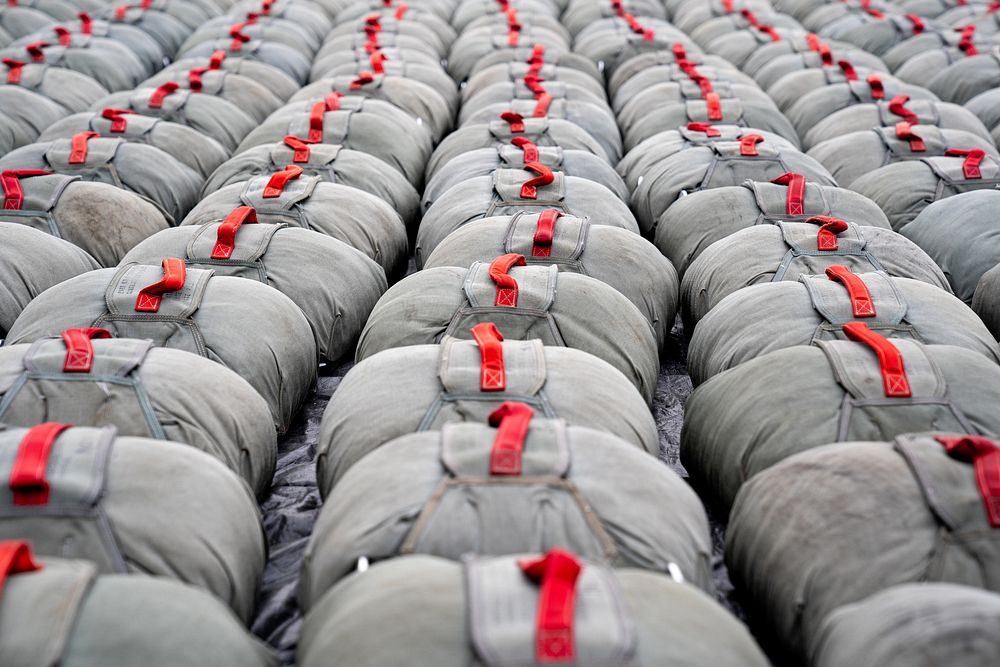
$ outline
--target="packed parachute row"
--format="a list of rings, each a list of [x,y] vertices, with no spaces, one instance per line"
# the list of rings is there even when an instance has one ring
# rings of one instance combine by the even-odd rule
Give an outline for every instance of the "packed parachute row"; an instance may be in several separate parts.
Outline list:
[[[0,10],[0,479],[0,663],[6,665],[211,665],[241,667],[576,665],[580,667],[994,665],[1000,643],[1000,261],[1000,53],[1000,5],[984,0],[139,0],[8,0]]]

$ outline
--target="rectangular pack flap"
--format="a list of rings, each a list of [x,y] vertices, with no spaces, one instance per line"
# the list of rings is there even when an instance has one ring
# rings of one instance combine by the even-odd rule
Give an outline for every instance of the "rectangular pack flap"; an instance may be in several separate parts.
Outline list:
[[[818,244],[820,225],[802,222],[788,222],[780,221],[775,224],[781,231],[783,239],[788,246],[797,254],[818,254],[825,252],[841,255],[859,255],[865,253],[867,242],[862,232],[862,228],[854,223],[848,223],[848,229],[837,234],[837,241],[838,249],[834,251],[819,251]]]
[[[295,205],[309,198],[320,181],[321,177],[302,173],[299,177],[286,181],[277,196],[269,197],[263,196],[273,175],[256,176],[247,181],[239,197],[244,205],[254,207],[259,214],[288,211],[292,209]]]
[[[875,315],[861,318],[855,315],[850,294],[843,284],[830,279],[825,275],[803,275],[798,278],[806,287],[815,309],[825,319],[830,323],[838,326],[860,319],[873,328],[897,325],[902,322],[907,312],[908,306],[904,296],[888,274],[880,271],[855,274],[857,280],[862,281],[867,289]]]
[[[274,235],[283,227],[287,227],[286,223],[272,224],[260,223],[258,224],[244,224],[239,227],[231,253],[224,261],[243,263],[256,262],[265,254]],[[219,228],[223,222],[202,224],[189,241],[186,252],[186,258],[190,263],[208,260],[219,262],[219,259],[211,259],[217,243]]]
[[[472,423],[449,423],[442,426],[441,445],[441,463],[453,477],[490,477],[491,456],[496,430],[485,425]],[[521,476],[549,476],[564,477],[568,472],[570,461],[565,422],[561,420],[553,420],[536,418],[531,421],[527,436],[524,441],[521,457]]]
[[[126,377],[142,364],[153,344],[152,340],[125,338],[114,339],[94,339],[90,342],[94,352],[88,377]],[[24,367],[27,372],[39,374],[54,375],[63,374],[67,351],[66,344],[60,336],[36,340],[29,348],[24,357]]]
[[[539,339],[503,341],[502,345],[506,384],[505,391],[492,392],[488,395],[502,401],[507,395],[529,397],[537,395],[546,382],[547,374],[543,344]],[[481,356],[479,348],[475,341],[447,337],[442,340],[438,375],[446,393],[461,395],[481,395]]]
[[[523,310],[548,311],[552,305],[557,288],[558,268],[554,265],[515,266],[508,274],[517,282],[517,302],[516,309]],[[470,306],[474,308],[493,308],[496,304],[498,287],[490,275],[490,262],[475,262],[468,271],[463,282],[463,289]]]
[[[544,246],[540,246],[535,242],[540,230],[539,221],[540,213],[521,212],[514,215],[510,222],[504,243],[504,253],[514,253],[523,255],[529,263],[536,257],[538,262],[547,263],[553,260],[572,261],[578,260],[584,251],[590,225],[586,219],[565,215],[557,215],[552,231],[551,240],[547,240]],[[541,247],[545,252],[538,252]]]
[[[565,176],[563,172],[553,172],[551,183],[534,185],[536,192],[535,197],[531,198],[522,197],[523,188],[527,182],[536,179],[535,173],[525,169],[497,169],[493,175],[493,188],[503,205],[519,203],[534,206],[549,204],[562,203],[565,198]]]
[[[848,341],[820,341],[816,343],[826,354],[838,383],[856,399],[884,399],[886,391],[880,368],[879,358],[873,350],[864,344]],[[902,355],[906,376],[913,399],[939,399],[945,397],[947,388],[944,378],[936,364],[930,359],[921,343],[905,339],[892,339],[891,342]]]
[[[104,295],[110,316],[126,316],[133,318],[144,315],[148,318],[187,318],[194,314],[200,306],[209,281],[213,274],[212,270],[194,269],[187,269],[184,285],[180,290],[163,293],[158,311],[154,314],[136,312],[136,304],[139,293],[143,289],[160,281],[163,277],[163,267],[154,265],[145,265],[130,263],[119,268],[110,282]]]

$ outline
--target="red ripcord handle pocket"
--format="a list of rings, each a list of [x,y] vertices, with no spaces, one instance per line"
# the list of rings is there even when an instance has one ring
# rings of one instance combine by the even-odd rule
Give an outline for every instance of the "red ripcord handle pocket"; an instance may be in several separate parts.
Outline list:
[[[85,164],[87,159],[88,151],[88,143],[91,139],[100,137],[99,133],[91,131],[76,133],[71,139],[71,150],[68,161],[69,164]]]
[[[4,210],[21,210],[24,200],[24,195],[20,179],[36,176],[51,175],[52,172],[45,170],[4,170],[0,175],[0,185],[2,185],[4,198],[3,207]]]
[[[293,156],[292,161],[295,163],[307,163],[310,161],[311,151],[309,144],[301,139],[292,135],[286,135],[283,140],[284,144],[293,150]]]
[[[532,257],[547,257],[551,256],[552,244],[554,237],[554,233],[556,222],[561,215],[561,212],[555,209],[548,209],[538,214],[536,228],[533,238],[532,253]]]
[[[6,83],[12,85],[18,85],[21,81],[23,68],[26,63],[22,61],[11,58],[3,58],[2,63],[9,68],[7,74]]]
[[[907,95],[897,95],[890,100],[889,105],[889,109],[890,113],[901,117],[907,122],[913,125],[919,124],[919,119],[916,113],[906,108],[905,105],[911,98]]]
[[[950,457],[961,460],[973,462],[977,485],[982,496],[989,522],[992,527],[1000,527],[1000,445],[986,437],[973,435],[966,435],[957,437],[938,436],[934,439],[942,444]]]
[[[390,59],[380,50],[376,50],[370,54],[369,60],[373,71],[376,74],[384,74],[385,70],[384,67],[385,61]]]
[[[910,123],[906,121],[901,121],[895,124],[895,133],[897,138],[903,141],[908,141],[911,152],[926,152],[926,145],[922,138],[914,132]]]
[[[46,476],[46,470],[53,444],[60,434],[72,425],[52,422],[46,422],[29,429],[20,443],[9,478],[9,487],[13,495],[13,501],[16,506],[31,506],[44,505],[48,503],[50,492],[50,486]]]
[[[493,322],[485,322],[470,328],[473,338],[479,347],[481,360],[480,375],[480,390],[484,392],[506,391],[506,376],[502,342],[504,338]]]
[[[764,141],[764,139],[761,135],[753,134],[741,136],[739,140],[740,144],[740,152],[741,156],[748,157],[759,156],[759,155],[756,145]]]
[[[511,143],[515,146],[522,149],[523,155],[523,162],[526,163],[537,162],[539,159],[539,153],[537,145],[527,138],[525,137],[513,137]]]
[[[885,397],[896,398],[908,398],[912,396],[912,392],[908,380],[902,355],[896,346],[886,338],[873,331],[865,324],[861,322],[850,322],[843,325],[842,330],[850,341],[863,343],[872,349],[877,356],[883,381]]]
[[[574,622],[575,618],[576,585],[583,566],[575,556],[560,549],[552,549],[542,558],[518,560],[518,565],[529,579],[540,584],[535,630],[535,658],[540,663],[570,662],[575,660]]]
[[[817,249],[821,251],[835,251],[839,250],[839,244],[837,235],[849,228],[848,222],[831,216],[819,215],[808,218],[805,222],[820,225],[820,228],[817,234]]]
[[[136,312],[158,312],[163,294],[181,290],[184,286],[186,279],[186,266],[183,260],[176,258],[166,258],[162,260],[164,274],[161,280],[142,289],[138,294],[135,308]]]
[[[180,88],[179,82],[169,81],[163,84],[153,91],[148,100],[148,106],[151,108],[162,108],[165,98],[173,93]]]
[[[686,127],[687,130],[694,132],[704,133],[708,137],[721,137],[721,131],[709,123],[701,122],[689,122]]]
[[[846,266],[842,265],[834,265],[826,268],[825,274],[832,281],[840,282],[846,288],[852,307],[853,317],[873,317],[877,315],[870,292],[863,280]]]
[[[91,339],[108,339],[112,338],[111,332],[102,328],[90,327],[92,328],[73,328],[62,331],[61,336],[66,347],[66,354],[64,361],[63,372],[70,373],[90,373],[94,357],[94,352]]]
[[[113,133],[124,133],[127,129],[127,115],[136,114],[133,110],[106,107],[101,112],[101,116],[111,121],[110,130]]]
[[[489,415],[488,421],[490,425],[498,429],[492,445],[490,459],[490,475],[499,476],[520,476],[522,472],[522,457],[525,440],[529,430],[531,420],[534,413],[531,407],[521,402],[508,401],[503,403]]]
[[[259,222],[254,208],[250,206],[241,206],[234,209],[224,220],[217,230],[217,238],[211,255],[211,259],[229,259],[235,247],[236,234],[243,224],[254,224]]]
[[[976,148],[974,149],[948,149],[945,153],[946,156],[953,157],[965,157],[963,164],[963,174],[966,179],[982,179],[980,165],[986,154],[983,149]]]
[[[265,187],[262,194],[262,198],[276,198],[281,196],[289,181],[298,179],[303,173],[303,168],[293,165],[287,165],[282,171],[276,172],[272,175]]]
[[[21,540],[17,541],[0,541],[0,595],[2,595],[8,576],[43,570],[43,566],[33,560],[29,542]]]
[[[804,202],[806,179],[803,175],[793,172],[787,172],[770,181],[771,183],[779,185],[787,186],[786,205],[786,215],[799,216],[804,214]]]
[[[520,192],[520,197],[524,199],[537,199],[537,188],[547,186],[554,182],[555,176],[553,172],[546,166],[538,162],[527,162],[523,168],[528,171],[539,174],[523,183]]]
[[[518,283],[508,272],[515,266],[526,266],[526,261],[523,255],[513,253],[509,253],[496,258],[489,264],[488,275],[497,287],[494,306],[516,307],[518,300]]]

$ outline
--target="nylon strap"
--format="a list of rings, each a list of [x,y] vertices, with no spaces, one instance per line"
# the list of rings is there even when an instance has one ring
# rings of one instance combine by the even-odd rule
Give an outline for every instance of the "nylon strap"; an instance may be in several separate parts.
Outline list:
[[[520,476],[522,472],[522,456],[525,442],[534,412],[528,405],[518,402],[508,401],[503,403],[488,416],[489,424],[498,429],[492,445],[490,459],[490,474],[497,476]]]
[[[840,282],[847,290],[852,307],[853,317],[876,317],[876,310],[870,292],[862,279],[850,271],[849,267],[842,265],[834,265],[826,268],[825,273],[831,281]]]
[[[504,362],[502,341],[503,337],[493,322],[484,322],[471,328],[472,335],[479,348],[481,360],[480,379],[480,390],[485,392],[506,391],[506,374]]]
[[[9,478],[9,487],[13,495],[14,504],[18,506],[44,505],[48,503],[50,492],[50,486],[45,474],[53,444],[60,434],[72,425],[52,422],[46,422],[31,428],[21,441]]]
[[[866,324],[859,322],[850,322],[843,325],[842,329],[849,340],[866,344],[874,351],[877,356],[883,381],[885,396],[892,398],[906,398],[911,397],[912,393],[906,373],[904,362],[901,352],[891,341],[870,329]]]
[[[66,354],[63,367],[63,372],[70,373],[90,373],[94,357],[94,352],[91,340],[95,338],[102,339],[109,339],[113,336],[107,329],[92,327],[90,328],[72,328],[62,331],[61,335],[66,347]]]
[[[160,307],[163,294],[181,290],[184,286],[186,278],[186,266],[183,260],[176,258],[166,258],[162,260],[164,274],[161,280],[142,289],[138,294],[135,307],[136,312],[158,312]]]

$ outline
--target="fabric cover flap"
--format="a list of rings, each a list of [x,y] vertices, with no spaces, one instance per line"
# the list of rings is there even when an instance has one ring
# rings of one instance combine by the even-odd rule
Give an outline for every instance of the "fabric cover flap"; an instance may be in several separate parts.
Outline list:
[[[91,367],[89,374],[75,373],[71,375],[83,377],[126,377],[141,364],[153,345],[152,340],[129,338],[117,338],[115,339],[93,339],[91,342],[94,352]],[[25,371],[42,374],[62,374],[67,351],[65,343],[61,337],[52,337],[36,340],[31,346],[24,356]]]
[[[742,185],[752,190],[756,202],[764,217],[769,220],[797,220],[800,216],[790,216],[787,212],[787,205],[788,187],[767,182],[747,180]],[[802,215],[802,219],[818,215],[824,215],[829,214],[830,208],[824,188],[818,185],[807,181],[805,187],[803,199],[803,210],[809,213]]]
[[[453,477],[490,477],[491,450],[498,430],[482,424],[468,423],[449,423],[442,426],[441,447],[441,463]],[[565,421],[556,419],[536,419],[531,420],[521,457],[521,477],[554,475],[563,478],[569,470],[570,460]]]
[[[937,177],[949,183],[957,183],[961,182],[980,183],[1000,181],[1000,164],[990,156],[986,155],[979,165],[981,178],[973,179],[967,179],[963,173],[964,157],[952,157],[946,156],[923,158],[922,161],[927,164]]]
[[[817,345],[824,351],[831,365],[838,383],[856,399],[885,399],[885,391],[878,358],[873,350],[861,343],[837,340],[833,341],[817,341]],[[902,354],[905,370],[914,399],[932,398],[939,399],[946,395],[947,388],[943,377],[935,363],[928,356],[922,343],[905,339],[892,339],[892,343]]]
[[[126,121],[126,126],[123,132],[111,132],[112,120],[104,117],[98,113],[93,115],[89,123],[90,130],[100,133],[102,137],[119,138],[142,137],[153,130],[158,123],[163,121],[159,118],[135,114],[126,114],[122,116]]]
[[[553,260],[578,260],[583,253],[591,224],[586,219],[562,215],[557,218],[553,233],[550,255],[541,258],[545,264]],[[515,253],[523,255],[529,263],[532,259],[532,252],[539,214],[518,213],[511,219],[505,239],[504,253]]]
[[[538,162],[552,168],[561,168],[564,160],[564,153],[562,147],[552,146],[546,147],[538,147]],[[521,168],[524,164],[524,157],[523,150],[518,147],[510,145],[503,145],[498,147],[498,154],[502,165]]]
[[[127,315],[133,317],[142,314],[135,311],[136,300],[140,291],[162,279],[163,271],[162,266],[131,263],[119,268],[109,284],[105,294],[106,304],[111,315]],[[186,272],[186,280],[183,288],[174,292],[167,292],[161,295],[161,304],[156,314],[145,314],[146,316],[188,318],[199,308],[208,283],[214,272],[210,270],[188,268]]]
[[[64,191],[72,182],[81,180],[81,176],[75,176],[59,174],[53,174],[19,179],[23,195],[23,200],[20,212],[30,212],[45,213],[52,210]],[[0,213],[0,218],[12,213],[6,210]]]
[[[94,138],[87,142],[87,151],[85,164],[70,164],[69,160],[72,152],[72,139],[67,138],[53,141],[45,152],[45,159],[53,171],[74,171],[85,167],[89,168],[100,167],[111,163],[118,149],[126,141],[118,138]]]
[[[557,287],[558,269],[555,265],[536,266],[527,266],[513,267],[509,273],[518,283],[517,305],[515,309],[522,310],[530,309],[542,311],[548,311],[554,300]],[[494,307],[496,298],[497,286],[489,275],[490,263],[484,262],[475,262],[467,272],[462,286],[471,307],[475,308]]]
[[[165,116],[176,112],[185,107],[191,93],[190,89],[178,88],[170,94],[163,97],[161,106],[155,110],[149,105],[150,99],[154,92],[152,89],[141,89],[130,98],[130,106],[141,113],[157,116]]]
[[[799,254],[819,254],[817,237],[821,226],[811,223],[777,222],[776,224],[781,231],[785,243],[795,252]],[[837,235],[838,245],[838,251],[831,251],[841,255],[850,254],[864,254],[866,247],[866,240],[860,227],[854,223],[848,223],[848,229]]]
[[[744,110],[741,102],[737,99],[728,98],[720,100],[720,107],[723,118],[729,123],[736,123],[743,124],[743,116]],[[685,101],[688,120],[692,122],[713,122],[709,117],[709,110],[707,102],[701,99],[694,99]]]
[[[294,150],[282,143],[272,145],[270,157],[272,163],[279,170],[290,164],[294,164],[307,170],[311,168],[326,167],[336,160],[343,146],[339,144],[309,144],[309,162],[293,162]]]
[[[235,262],[255,262],[265,254],[273,236],[282,228],[289,226],[285,223],[275,224],[259,223],[261,224],[244,224],[240,226],[235,238],[235,244],[228,261]],[[224,223],[218,222],[201,225],[188,243],[186,257],[189,261],[210,260],[217,241],[218,229]]]
[[[831,324],[840,325],[856,320],[848,291],[841,283],[830,279],[825,275],[803,275],[798,278],[806,287],[815,309]],[[888,274],[880,271],[856,274],[866,285],[870,294],[875,311],[875,317],[865,317],[862,321],[869,325],[897,325],[901,323],[906,314],[908,306],[904,296]]]
[[[316,186],[322,180],[319,176],[302,173],[298,178],[287,181],[282,191],[277,197],[265,198],[263,195],[272,175],[256,176],[247,181],[239,197],[244,205],[251,206],[262,213],[291,210],[293,206],[309,198]]]
[[[511,340],[502,343],[507,388],[505,392],[491,392],[490,395],[500,398],[506,395],[535,396],[545,384],[547,374],[543,344],[539,339],[524,341]],[[465,341],[447,336],[442,342],[439,369],[439,378],[446,392],[454,394],[479,395],[481,358],[478,346],[474,341]]]
[[[515,134],[511,129],[510,124],[503,120],[495,120],[490,122],[488,127],[491,134],[497,139],[504,143],[509,143],[510,139],[515,136],[522,136],[534,139],[548,132],[549,124],[548,118],[523,118],[524,130]]]

